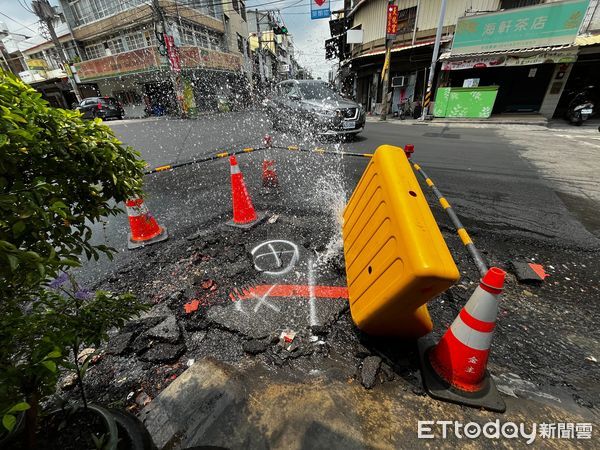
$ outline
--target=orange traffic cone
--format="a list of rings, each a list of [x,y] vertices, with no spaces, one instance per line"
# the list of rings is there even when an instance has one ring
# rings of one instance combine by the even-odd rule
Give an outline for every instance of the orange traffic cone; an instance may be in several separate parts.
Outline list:
[[[248,229],[260,222],[265,218],[265,214],[258,214],[255,210],[245,184],[235,156],[230,156],[230,167],[232,191],[233,215],[233,220],[226,223],[229,225],[238,227]]]
[[[144,203],[143,199],[139,198],[126,201],[126,207],[131,231],[128,235],[128,248],[133,249],[165,240],[169,237],[165,227],[161,227],[150,213]]]
[[[436,346],[432,347],[423,341],[419,341],[423,379],[426,391],[434,398],[470,406],[480,407],[494,411],[504,412],[506,407],[486,369],[493,333],[498,312],[498,297],[502,291],[506,274],[503,270],[493,267],[486,274],[464,307]]]
[[[278,181],[278,177],[275,168],[275,160],[269,160],[265,159],[263,162],[262,171],[262,181],[263,187],[268,188],[276,188],[279,186]]]

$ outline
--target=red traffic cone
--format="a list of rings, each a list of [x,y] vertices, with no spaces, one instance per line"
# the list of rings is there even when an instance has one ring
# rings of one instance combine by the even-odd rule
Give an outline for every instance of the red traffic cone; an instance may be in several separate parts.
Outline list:
[[[276,188],[279,186],[278,181],[278,177],[275,168],[275,160],[269,160],[265,159],[263,162],[262,171],[262,181],[263,187],[268,188]]]
[[[165,227],[161,227],[150,213],[144,203],[143,198],[126,200],[126,207],[131,231],[128,235],[128,248],[132,249],[166,240],[169,236]]]
[[[414,145],[412,144],[406,144],[404,148],[404,152],[409,160],[414,152]]]
[[[505,412],[505,405],[497,390],[495,385],[486,369],[493,333],[498,312],[498,297],[502,291],[506,274],[503,270],[493,267],[486,274],[466,304],[435,348],[419,341],[423,379],[426,391],[434,398],[470,406],[480,407],[494,411]]]
[[[253,205],[235,156],[230,156],[230,167],[232,191],[233,215],[233,220],[226,223],[229,225],[247,229],[255,225],[265,218],[264,214],[257,214]]]

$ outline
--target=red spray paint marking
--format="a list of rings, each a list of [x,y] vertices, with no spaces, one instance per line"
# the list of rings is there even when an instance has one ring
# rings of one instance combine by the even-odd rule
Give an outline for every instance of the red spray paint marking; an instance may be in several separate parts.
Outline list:
[[[187,314],[189,314],[199,309],[200,301],[196,299],[191,300],[193,301],[187,303],[184,305],[184,309]]]
[[[310,297],[310,287],[307,285],[258,285],[248,289],[236,290],[228,295],[232,301],[251,299],[255,297],[261,297],[269,291],[269,297]],[[314,286],[313,294],[315,298],[339,298],[348,299],[348,290],[346,287],[334,286]]]
[[[542,265],[538,264],[529,263],[530,268],[539,276],[541,280],[543,280],[550,275],[546,273]]]

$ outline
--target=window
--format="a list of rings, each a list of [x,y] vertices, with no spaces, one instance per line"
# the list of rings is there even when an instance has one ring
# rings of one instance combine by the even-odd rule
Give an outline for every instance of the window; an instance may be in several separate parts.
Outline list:
[[[186,25],[181,28],[180,29],[180,35],[182,44],[187,45],[195,45],[194,30],[190,27]]]
[[[242,37],[239,33],[235,33],[237,34],[237,39],[238,51],[243,54],[244,54],[244,41]]]
[[[129,34],[125,36],[125,40],[128,50],[133,50],[146,47],[147,45],[146,41],[142,32],[135,33]]]
[[[210,33],[209,41],[211,50],[221,51],[222,49],[222,40],[220,35],[212,33]]]
[[[417,10],[417,6],[408,8],[398,11],[398,34],[407,33],[412,32],[415,26]]]
[[[105,49],[103,44],[93,44],[95,45],[90,45],[85,47],[85,52],[87,59],[93,59],[102,57],[106,55]]]
[[[242,0],[240,0],[240,13],[244,21],[247,21],[246,9],[245,2]]]
[[[69,0],[69,5],[75,19],[75,26],[80,26],[121,12],[127,10],[134,8],[146,3],[146,0],[129,0],[125,1],[111,0]]]
[[[209,48],[209,42],[207,33],[203,31],[197,33],[196,38],[197,36],[197,45],[200,47],[205,48]]]
[[[121,53],[125,51],[125,48],[123,44],[122,38],[119,37],[114,39],[109,40],[106,42],[112,54],[116,54]]]
[[[500,9],[511,9],[523,7],[536,5],[541,3],[541,0],[501,0],[500,5]]]

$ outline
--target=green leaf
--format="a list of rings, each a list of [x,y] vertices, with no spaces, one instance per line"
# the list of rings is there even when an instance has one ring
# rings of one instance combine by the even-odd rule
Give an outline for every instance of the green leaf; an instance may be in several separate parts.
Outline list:
[[[61,352],[59,350],[55,350],[47,354],[45,358],[48,359],[54,358],[58,358],[62,356]]]
[[[12,230],[15,237],[17,237],[21,235],[22,234],[26,227],[25,222],[21,220],[16,222],[12,225]]]
[[[6,430],[10,431],[9,432],[13,430],[16,424],[16,417],[10,414],[5,414],[2,419],[2,423]]]
[[[9,263],[11,270],[14,271],[18,268],[20,262],[18,258],[15,256],[10,254],[6,254],[6,257]]]
[[[8,413],[25,411],[26,410],[30,409],[30,405],[28,403],[24,402],[20,402],[13,406],[9,409]]]
[[[55,362],[53,362],[55,361],[45,360],[41,362],[41,364],[53,373],[56,373],[57,369],[57,366]]]

